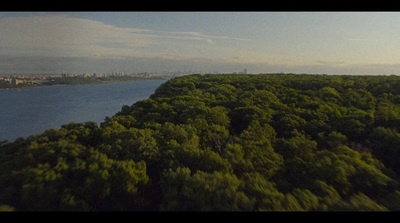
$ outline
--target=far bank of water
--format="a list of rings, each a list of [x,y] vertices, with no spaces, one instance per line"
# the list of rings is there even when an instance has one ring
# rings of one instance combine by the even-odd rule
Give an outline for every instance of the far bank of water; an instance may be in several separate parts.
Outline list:
[[[64,124],[71,122],[82,123],[88,121],[93,121],[99,123],[103,122],[106,116],[110,117],[119,111],[123,105],[131,105],[137,101],[146,99],[163,83],[168,80],[143,80],[139,81],[120,82],[92,85],[74,85],[26,88],[0,91],[0,141],[5,140],[13,141],[19,137],[27,137],[31,135],[40,133],[47,129],[55,128],[58,129]]]

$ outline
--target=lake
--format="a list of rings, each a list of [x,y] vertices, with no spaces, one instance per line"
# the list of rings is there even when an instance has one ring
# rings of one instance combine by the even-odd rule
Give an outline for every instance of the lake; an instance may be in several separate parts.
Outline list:
[[[0,90],[0,141],[4,140],[13,141],[19,137],[26,137],[43,132],[44,130],[53,128],[58,129],[63,125],[71,122],[80,123],[91,121],[97,122],[99,124],[104,121],[106,116],[110,117],[122,109],[122,105],[131,105],[140,100],[147,99],[166,80],[140,80],[142,81],[121,82],[93,85],[78,85],[56,86],[28,88],[8,90]]]

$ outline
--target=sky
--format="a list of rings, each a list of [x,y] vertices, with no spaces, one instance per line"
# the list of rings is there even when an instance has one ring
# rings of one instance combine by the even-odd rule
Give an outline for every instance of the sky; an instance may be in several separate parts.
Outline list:
[[[241,72],[246,68],[248,73],[266,73],[285,72],[289,73],[374,75],[389,74],[400,74],[400,12],[103,12],[0,12],[0,74],[23,73],[27,74],[46,73],[99,73],[124,72],[130,73],[174,71],[213,72],[226,73]]]

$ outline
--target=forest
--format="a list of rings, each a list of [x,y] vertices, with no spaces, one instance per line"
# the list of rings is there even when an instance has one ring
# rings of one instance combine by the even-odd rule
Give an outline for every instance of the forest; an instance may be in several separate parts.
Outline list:
[[[285,74],[265,74],[251,75],[229,74],[197,74],[173,78],[161,85],[148,99],[139,101],[132,105],[124,105],[118,113],[100,123],[90,122],[65,124],[59,129],[49,129],[40,134],[18,139],[13,142],[5,141],[0,142],[0,210],[7,211],[400,211],[400,76],[380,76]]]

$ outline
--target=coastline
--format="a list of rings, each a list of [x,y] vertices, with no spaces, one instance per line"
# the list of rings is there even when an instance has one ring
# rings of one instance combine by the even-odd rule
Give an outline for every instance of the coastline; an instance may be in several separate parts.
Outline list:
[[[149,80],[159,80],[168,79],[165,77],[149,77],[145,78],[139,77],[134,77],[136,78],[124,79],[119,79],[121,78],[116,79],[104,80],[98,79],[94,79],[90,81],[86,82],[80,82],[74,83],[76,82],[68,83],[53,84],[33,85],[28,85],[11,87],[1,88],[0,86],[0,90],[19,90],[27,88],[47,87],[58,86],[64,86],[83,85],[92,85],[103,84],[119,82],[128,82],[132,81]],[[47,83],[49,82],[44,82]]]

